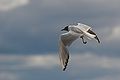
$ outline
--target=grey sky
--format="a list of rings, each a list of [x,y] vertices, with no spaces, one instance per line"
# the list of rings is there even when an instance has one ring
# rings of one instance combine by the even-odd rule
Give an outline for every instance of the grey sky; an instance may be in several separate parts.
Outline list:
[[[120,9],[119,0],[62,0],[0,0],[0,80],[34,80],[32,79],[41,80],[67,80],[65,79],[72,80],[120,80],[120,64],[119,66],[120,58],[120,48],[119,50],[120,44]],[[88,25],[92,27],[93,29],[98,35],[101,41],[101,44],[97,44],[97,42],[93,41],[88,41],[87,45],[82,44],[80,40],[75,41],[70,48],[70,52],[71,58],[66,72],[62,72],[59,65],[58,52],[58,43],[59,35],[64,32],[59,31],[66,25],[75,23],[80,22]]]

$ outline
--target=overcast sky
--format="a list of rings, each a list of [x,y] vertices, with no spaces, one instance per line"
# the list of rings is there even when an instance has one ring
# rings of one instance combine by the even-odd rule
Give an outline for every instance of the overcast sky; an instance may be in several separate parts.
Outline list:
[[[0,0],[0,80],[120,80],[120,36],[119,38],[120,32],[120,1],[118,0],[62,0]],[[62,34],[61,30],[64,26],[75,23],[80,22],[88,25],[92,27],[97,34],[101,41],[101,44],[99,44],[95,41],[88,41],[87,45],[82,44],[82,43],[79,39],[74,42],[70,47],[70,61],[68,65],[67,70],[63,73],[59,64],[58,49],[58,45],[59,35]]]

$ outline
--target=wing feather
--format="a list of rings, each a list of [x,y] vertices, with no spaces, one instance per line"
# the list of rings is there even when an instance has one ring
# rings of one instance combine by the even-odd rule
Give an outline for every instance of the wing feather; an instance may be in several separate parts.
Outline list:
[[[69,57],[69,51],[68,50],[62,42],[60,40],[60,60],[62,67],[63,71],[66,69]]]
[[[73,35],[69,32],[67,33],[65,33],[61,35],[59,45],[60,46],[59,49],[60,49],[59,51],[60,61],[62,66],[63,72],[66,68],[68,63],[69,57],[69,52],[67,48],[67,46],[70,46],[74,40],[75,40],[79,37]]]

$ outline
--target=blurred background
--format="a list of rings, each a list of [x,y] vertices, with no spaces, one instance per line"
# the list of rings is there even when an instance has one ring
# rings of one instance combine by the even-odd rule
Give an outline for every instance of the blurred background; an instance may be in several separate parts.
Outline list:
[[[120,0],[0,0],[0,80],[120,80],[120,4]],[[101,44],[99,44],[94,40],[88,40],[88,44],[84,45],[79,39],[74,42],[69,48],[70,52],[70,58],[68,66],[65,72],[63,72],[59,64],[59,59],[58,52],[59,48],[58,45],[59,35],[64,32],[59,31],[66,25],[75,23],[80,22],[88,25],[92,27],[97,34],[101,41]]]

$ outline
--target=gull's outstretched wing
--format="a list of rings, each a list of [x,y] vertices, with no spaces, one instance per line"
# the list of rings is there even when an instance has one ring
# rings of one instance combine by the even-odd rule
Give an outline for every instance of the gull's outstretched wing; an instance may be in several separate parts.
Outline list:
[[[78,38],[79,37],[72,34],[73,33],[67,32],[69,33],[65,33],[61,35],[59,44],[60,48],[59,46],[60,52],[59,50],[60,61],[62,66],[63,72],[65,70],[68,62],[69,56],[69,52],[67,48],[67,46],[70,46],[72,42]]]

